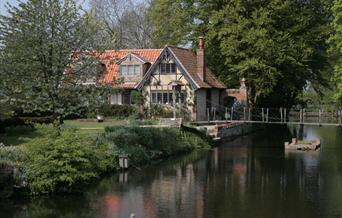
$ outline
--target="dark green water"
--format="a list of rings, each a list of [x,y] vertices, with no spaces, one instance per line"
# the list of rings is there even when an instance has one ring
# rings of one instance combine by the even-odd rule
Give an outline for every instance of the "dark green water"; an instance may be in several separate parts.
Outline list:
[[[142,217],[182,217],[186,218],[201,217],[219,218],[228,217],[274,218],[281,217],[342,217],[342,129],[335,127],[305,127],[302,132],[296,127],[283,128],[273,127],[265,131],[224,143],[212,151],[198,152],[176,159],[169,160],[141,170],[128,172],[127,175],[117,175],[109,178],[105,178],[81,196],[65,196],[43,197],[31,200],[20,199],[0,200],[0,217],[113,217],[128,218],[131,213],[135,213],[137,218]],[[290,140],[295,135],[308,139],[321,138],[323,147],[317,152],[285,152],[281,147],[286,140]],[[127,176],[127,182],[123,181]]]

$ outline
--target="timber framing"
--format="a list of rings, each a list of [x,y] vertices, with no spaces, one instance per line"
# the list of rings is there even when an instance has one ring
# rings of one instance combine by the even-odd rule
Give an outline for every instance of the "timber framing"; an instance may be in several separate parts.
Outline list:
[[[200,88],[200,86],[194,81],[189,73],[183,65],[169,46],[166,46],[163,50],[160,55],[156,61],[150,68],[146,73],[141,81],[137,84],[136,89],[141,90],[146,84],[153,75],[153,74],[159,65],[163,60],[166,57],[171,57],[171,58],[175,63],[178,68],[182,74],[190,84],[193,89],[195,90]]]

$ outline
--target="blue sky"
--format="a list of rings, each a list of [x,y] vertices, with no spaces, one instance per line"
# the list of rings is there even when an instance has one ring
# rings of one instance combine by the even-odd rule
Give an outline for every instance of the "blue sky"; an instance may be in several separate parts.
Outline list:
[[[0,15],[6,15],[6,11],[7,11],[5,7],[6,4],[8,3],[14,6],[16,6],[20,3],[19,2],[18,0],[0,0]],[[82,3],[82,5],[86,8],[87,8],[87,4],[88,0],[78,0],[78,2]],[[22,0],[20,1],[24,2],[27,0]]]
[[[18,1],[16,0],[0,0],[0,14],[3,15],[5,14],[6,10],[5,6],[7,2],[11,4],[12,5],[18,5]]]

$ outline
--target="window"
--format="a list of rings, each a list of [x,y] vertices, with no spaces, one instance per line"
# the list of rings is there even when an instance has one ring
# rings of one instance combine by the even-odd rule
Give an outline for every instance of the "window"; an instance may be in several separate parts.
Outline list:
[[[151,99],[152,103],[155,103],[153,104],[157,103],[157,93],[153,92],[151,93],[152,95]]]
[[[162,97],[163,97],[162,93],[158,92],[160,93],[157,93],[157,102],[155,102],[161,104],[162,102]]]
[[[121,105],[122,103],[122,94],[120,93],[115,93],[111,95],[110,99],[110,103],[113,105],[117,105],[117,104]]]
[[[128,65],[128,75],[134,75],[134,65]]]
[[[120,68],[120,72],[121,76],[132,76],[140,74],[140,65],[121,65]]]
[[[134,65],[134,71],[135,75],[136,75],[140,74],[140,65]]]
[[[131,104],[131,97],[130,93],[123,93],[122,98],[123,105],[124,104],[126,105]]]
[[[165,74],[176,73],[176,64],[174,63],[161,63],[160,66],[160,70],[162,74]]]
[[[160,104],[169,105],[173,105],[173,92],[171,91],[154,91],[152,92],[151,93],[151,103],[154,104]],[[176,93],[176,102],[183,103],[185,99],[183,91],[182,93]]]
[[[127,75],[128,69],[127,70],[127,65],[121,65],[120,68],[120,73],[122,76]]]
[[[168,104],[169,102],[169,100],[168,95],[169,97],[168,93],[164,92],[163,95],[163,104]]]

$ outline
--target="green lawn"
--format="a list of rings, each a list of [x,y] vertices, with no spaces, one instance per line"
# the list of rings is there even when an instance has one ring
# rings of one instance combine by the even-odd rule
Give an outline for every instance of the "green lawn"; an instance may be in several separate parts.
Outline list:
[[[103,132],[105,127],[109,126],[120,125],[125,125],[129,123],[129,121],[125,120],[108,120],[104,122],[100,123],[99,123],[95,121],[73,120],[65,120],[64,123],[62,127],[65,128],[73,128],[77,130],[80,134],[95,134]],[[18,145],[26,143],[35,138],[38,137],[42,136],[40,132],[34,129],[27,131],[14,132],[16,131],[11,131],[11,133],[0,134],[0,142],[2,142],[6,145]]]

